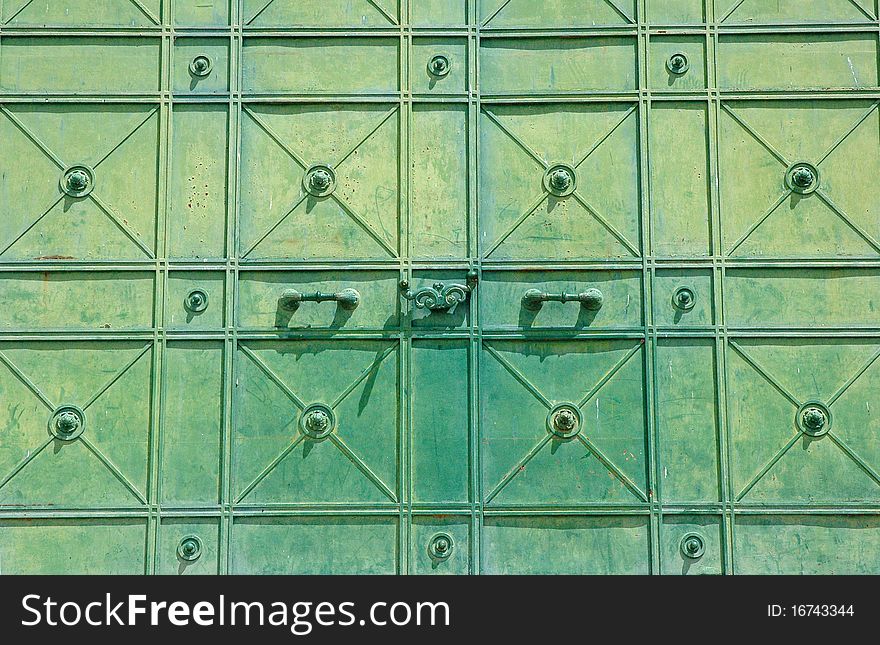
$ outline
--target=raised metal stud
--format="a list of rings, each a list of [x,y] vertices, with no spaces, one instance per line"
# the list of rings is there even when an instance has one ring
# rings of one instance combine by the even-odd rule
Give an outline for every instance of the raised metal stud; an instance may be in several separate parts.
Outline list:
[[[787,187],[794,192],[800,194],[808,194],[814,192],[819,186],[819,171],[815,166],[807,162],[798,162],[791,165],[788,169],[785,176],[785,182]]]
[[[693,290],[687,287],[680,287],[675,292],[672,299],[673,305],[676,309],[683,311],[689,311],[694,308],[696,300],[695,294]]]
[[[320,164],[311,167],[305,174],[303,180],[303,185],[306,191],[310,194],[317,197],[325,197],[332,193],[336,185],[336,176],[334,170],[327,165]]]
[[[684,75],[690,68],[688,57],[684,53],[676,52],[667,59],[666,67],[669,72],[676,75]]]
[[[796,426],[804,433],[813,437],[819,437],[827,434],[830,429],[832,421],[831,412],[824,403],[817,401],[808,401],[801,406],[798,411],[796,417]]]
[[[449,59],[446,55],[438,54],[431,58],[428,64],[428,71],[433,77],[442,78],[448,75],[451,69],[451,64]]]
[[[433,536],[429,542],[428,549],[429,555],[436,560],[445,560],[449,558],[453,552],[454,544],[452,536],[446,533],[438,533]]]
[[[690,559],[698,559],[705,554],[705,540],[699,533],[687,533],[682,539],[680,545],[681,554]]]
[[[79,407],[72,405],[63,405],[56,409],[50,418],[48,426],[49,432],[57,439],[64,441],[72,441],[81,435],[85,428],[85,416],[83,411]]]
[[[186,561],[195,561],[202,555],[202,543],[200,537],[193,535],[183,537],[178,545],[177,552],[179,559]]]
[[[302,412],[300,420],[300,426],[304,434],[310,438],[317,440],[325,438],[334,430],[336,422],[334,412],[330,407],[320,403],[316,403],[309,406]]]
[[[557,197],[563,197],[571,194],[576,189],[576,175],[574,167],[567,164],[555,164],[546,171],[544,178],[544,185],[546,190]]]
[[[203,289],[192,289],[187,295],[184,301],[184,306],[186,310],[192,313],[200,313],[206,310],[208,306],[208,295]]]
[[[565,403],[556,406],[552,409],[547,418],[547,423],[549,431],[558,437],[568,439],[577,435],[580,431],[582,419],[580,410],[575,404]]]
[[[84,197],[91,193],[94,187],[95,180],[93,170],[87,166],[81,165],[77,165],[69,168],[64,172],[61,178],[60,183],[61,190],[69,196],[79,198]]]
[[[189,66],[190,72],[193,76],[203,78],[207,76],[211,73],[213,66],[212,60],[207,55],[201,54],[194,57]]]

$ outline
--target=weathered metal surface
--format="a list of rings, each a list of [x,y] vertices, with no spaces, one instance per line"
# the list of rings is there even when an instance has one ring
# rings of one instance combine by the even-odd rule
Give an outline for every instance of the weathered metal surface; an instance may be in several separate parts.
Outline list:
[[[155,0],[1,0],[0,10],[0,415],[0,572],[193,573],[876,573],[880,567],[880,404],[875,405],[880,351],[880,168],[877,3],[873,0]]]

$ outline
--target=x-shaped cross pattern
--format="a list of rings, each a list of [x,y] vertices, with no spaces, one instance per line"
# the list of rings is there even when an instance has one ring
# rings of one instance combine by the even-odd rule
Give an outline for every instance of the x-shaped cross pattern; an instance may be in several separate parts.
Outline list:
[[[504,14],[505,9],[512,8],[517,8],[517,5],[521,6],[524,10],[533,11],[533,6],[527,3],[523,6],[523,0],[502,0],[497,8],[491,11],[482,21],[481,27],[486,27],[497,17]],[[597,8],[606,7],[623,22],[630,24],[634,23],[634,19],[623,10],[612,0],[593,0],[592,4]],[[576,11],[591,18],[595,18],[588,8],[583,6],[584,0],[570,3],[570,11]]]
[[[793,435],[763,465],[760,469],[736,494],[736,501],[741,501],[785,456],[803,438],[809,441],[829,441],[837,448],[876,484],[880,485],[880,475],[842,439],[839,433],[834,430],[833,416],[834,406],[849,389],[880,357],[880,349],[876,352],[832,394],[826,400],[810,399],[805,400],[797,396],[778,379],[776,378],[740,345],[733,341],[729,341],[729,345],[746,363],[766,380],[775,391],[791,404],[793,413]],[[734,421],[733,433],[737,429]]]
[[[0,256],[4,255],[17,243],[36,227],[62,202],[66,200],[78,201],[88,200],[95,204],[117,228],[149,258],[156,258],[151,248],[129,224],[125,216],[117,212],[100,194],[102,187],[101,174],[102,168],[111,156],[116,152],[150,121],[157,112],[158,108],[151,109],[123,138],[116,142],[91,165],[86,165],[79,159],[63,159],[44,142],[15,114],[5,106],[0,105],[0,112],[39,150],[56,166],[61,176],[59,181],[55,183],[57,194],[49,199],[48,206],[39,210],[39,215],[12,238],[5,242],[0,241]],[[66,257],[72,249],[67,244],[52,251],[60,257]]]
[[[486,107],[482,112],[544,171],[542,187],[530,204],[502,234],[485,248],[484,257],[489,257],[535,213],[549,200],[573,199],[621,245],[635,258],[639,255],[638,246],[632,242],[602,213],[588,201],[584,195],[585,188],[583,182],[578,182],[578,172],[586,162],[627,120],[636,111],[636,106],[631,106],[616,123],[604,133],[572,163],[547,160],[532,147],[499,117]]]
[[[161,20],[157,15],[140,0],[120,0],[120,5],[125,4],[129,4],[135,13],[141,14],[149,20],[153,25],[161,25]],[[26,10],[33,5],[38,9],[40,5],[46,6],[46,3],[35,0],[24,0],[21,5],[17,9],[13,8],[8,18],[3,19],[3,25],[9,24],[17,18],[27,15]],[[75,17],[77,13],[76,9],[80,2],[73,0],[66,2],[62,0],[55,0],[54,4],[59,6],[51,8],[60,13],[66,9],[71,16]]]
[[[400,25],[393,14],[386,9],[376,0],[363,0],[363,9],[371,8],[391,24],[395,26]],[[278,0],[264,0],[254,13],[249,16],[245,22],[246,25],[251,25],[271,9],[281,4]],[[319,6],[315,10],[322,10]],[[244,8],[247,9],[247,2]],[[328,8],[327,11],[332,10]]]
[[[486,482],[490,487],[485,498],[485,503],[490,503],[518,476],[525,471],[531,461],[544,450],[553,450],[555,443],[577,441],[615,478],[634,496],[642,502],[648,501],[646,494],[632,478],[628,476],[611,455],[591,438],[592,431],[590,423],[582,412],[633,357],[641,352],[641,342],[626,351],[609,370],[602,375],[579,400],[566,402],[555,401],[546,395],[514,365],[496,349],[486,343],[485,349],[518,383],[548,411],[544,436],[514,464],[498,482]],[[511,423],[523,423],[512,416]]]
[[[337,420],[336,415],[337,408],[369,377],[375,373],[386,358],[394,352],[396,347],[392,345],[377,355],[370,366],[359,375],[330,401],[315,403],[307,403],[296,393],[251,349],[241,345],[240,349],[293,404],[295,410],[283,428],[295,425],[296,429],[293,433],[293,439],[254,479],[247,484],[235,498],[235,503],[240,503],[266,479],[292,451],[305,442],[316,442],[329,441],[347,459],[385,496],[392,502],[397,502],[397,497],[391,487],[342,439],[349,421],[343,418]]]
[[[747,11],[752,8],[760,9],[759,5],[764,4],[764,0],[735,0],[731,5],[718,19],[719,23],[727,21],[732,17],[741,21],[754,19]],[[864,7],[858,0],[837,0],[836,4],[840,5],[841,9],[847,6],[851,6],[856,10],[856,14],[873,21],[877,19],[868,8]],[[824,3],[796,2],[797,19],[808,20],[812,17],[809,14],[812,4],[819,5]],[[838,17],[844,21],[847,17],[842,15]],[[722,10],[720,7],[715,10],[720,13]],[[758,20],[756,22],[760,23],[762,21]],[[744,15],[740,16],[744,11]]]
[[[378,123],[334,161],[330,163],[326,160],[315,160],[310,163],[287,143],[283,139],[267,122],[248,107],[243,107],[244,111],[260,129],[264,131],[303,171],[301,194],[278,220],[252,242],[248,243],[241,257],[246,257],[250,254],[294,213],[298,207],[309,199],[318,200],[331,199],[369,236],[390,256],[394,258],[399,257],[397,251],[347,200],[342,198],[336,188],[337,178],[336,174],[350,157],[399,110],[396,106],[386,112],[380,119]]]
[[[142,504],[148,504],[145,495],[137,486],[108,455],[100,439],[101,414],[90,414],[93,405],[98,401],[150,351],[152,345],[147,345],[137,351],[129,361],[91,395],[80,401],[52,401],[30,377],[4,353],[0,351],[0,361],[41,403],[47,409],[49,421],[43,428],[46,432],[46,439],[28,449],[26,457],[0,479],[0,492],[51,445],[55,444],[56,452],[65,450],[67,446],[80,443],[86,447],[112,475],[125,488]],[[145,451],[144,460],[146,465],[147,456]],[[145,436],[148,429],[143,428]]]
[[[837,204],[823,187],[821,173],[824,165],[836,150],[875,112],[879,103],[875,102],[867,109],[822,153],[816,159],[789,159],[730,106],[722,102],[722,108],[741,128],[758,142],[779,164],[779,176],[785,180],[780,182],[781,189],[778,196],[753,224],[728,248],[726,254],[731,256],[769,219],[773,216],[788,199],[794,196],[808,197],[813,195],[819,199],[857,235],[876,252],[880,252],[880,243]],[[804,136],[809,137],[808,131]]]

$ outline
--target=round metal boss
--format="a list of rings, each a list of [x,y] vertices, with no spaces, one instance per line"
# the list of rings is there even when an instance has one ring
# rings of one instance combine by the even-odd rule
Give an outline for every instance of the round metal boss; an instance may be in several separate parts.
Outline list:
[[[832,422],[832,416],[830,411],[824,403],[817,401],[808,401],[801,406],[796,415],[796,423],[798,428],[804,433],[813,437],[819,437],[825,435],[830,430]]]
[[[547,418],[547,423],[549,431],[556,436],[563,438],[571,438],[575,436],[579,433],[582,422],[582,416],[578,407],[573,404],[566,403],[558,405],[551,410]]]
[[[451,555],[453,550],[454,544],[453,538],[448,533],[438,533],[433,536],[430,541],[428,547],[429,555],[433,558],[439,560],[447,560]]]
[[[442,78],[448,75],[451,69],[451,64],[449,59],[446,55],[438,54],[431,58],[428,64],[428,71],[433,77]]]
[[[77,165],[69,168],[64,172],[60,180],[60,186],[62,191],[70,196],[79,198],[84,197],[91,193],[94,187],[95,182],[94,171],[86,165]]]
[[[813,165],[806,162],[798,162],[789,167],[785,176],[785,183],[788,188],[794,192],[801,194],[808,194],[814,192],[819,186],[819,170]]]
[[[193,76],[202,78],[206,77],[211,73],[213,66],[212,60],[207,55],[201,54],[193,58],[189,66],[189,71]]]
[[[195,561],[201,556],[202,550],[202,540],[197,536],[193,535],[189,535],[182,538],[177,547],[177,554],[180,559],[186,561]]]
[[[672,300],[674,307],[682,311],[689,311],[695,307],[695,294],[693,290],[687,287],[680,287],[674,292]]]
[[[576,175],[574,167],[567,164],[558,163],[551,166],[544,175],[544,186],[547,191],[558,197],[563,197],[572,194],[576,187]]]
[[[201,289],[192,289],[187,295],[184,301],[184,305],[186,310],[192,313],[200,313],[205,311],[208,306],[208,293]]]
[[[317,403],[309,405],[304,409],[300,418],[300,426],[304,434],[313,439],[322,439],[327,437],[334,430],[336,423],[335,414],[329,406]]]
[[[680,550],[684,556],[691,559],[698,559],[705,554],[705,541],[701,535],[697,533],[688,533],[681,539]]]
[[[690,66],[688,58],[686,54],[679,52],[673,54],[667,59],[666,66],[669,72],[676,75],[683,75],[688,71]]]
[[[332,193],[336,185],[336,175],[332,168],[322,164],[313,166],[305,173],[303,180],[303,185],[306,191],[310,194],[317,197],[323,197]]]
[[[81,435],[85,428],[85,418],[83,410],[76,406],[72,405],[64,405],[59,407],[55,410],[50,418],[48,425],[49,432],[57,439],[64,441],[72,441]]]

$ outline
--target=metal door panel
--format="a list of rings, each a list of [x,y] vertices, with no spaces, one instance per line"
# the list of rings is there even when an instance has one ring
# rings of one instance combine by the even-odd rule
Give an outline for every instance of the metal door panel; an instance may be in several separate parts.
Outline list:
[[[86,3],[75,0],[45,0],[39,3],[27,0],[7,0],[0,9],[0,22],[13,26],[54,26],[77,27],[153,27],[161,24],[161,0],[90,0]]]
[[[862,173],[852,173],[854,164],[868,172],[880,170],[880,154],[878,150],[878,117],[875,104],[860,101],[828,102],[819,107],[809,102],[793,101],[782,103],[725,102],[720,117],[722,147],[720,162],[725,179],[721,184],[722,221],[725,252],[731,256],[805,256],[809,257],[876,256],[880,249],[877,242],[880,195],[871,182],[858,181]],[[804,189],[792,188],[789,177],[794,167],[809,166],[816,179]]]
[[[413,255],[423,259],[464,257],[468,255],[468,196],[467,139],[468,117],[466,108],[458,105],[440,104],[414,104],[412,113],[411,208],[408,232]]]
[[[880,299],[880,276],[873,269],[823,269],[803,268],[796,271],[775,268],[769,269],[738,269],[729,271],[725,305],[728,324],[738,327],[775,327],[822,328],[871,326],[876,320],[877,303]],[[823,303],[818,308],[814,303]]]
[[[481,415],[483,484],[485,504],[553,506],[609,502],[634,504],[647,501],[643,380],[641,357],[642,343],[638,340],[580,342],[485,342],[481,365]],[[578,417],[571,432],[559,432],[554,425],[555,415],[563,408]]]
[[[766,23],[812,23],[863,22],[875,19],[876,13],[874,0],[833,0],[826,2],[801,3],[796,0],[779,0],[769,3],[758,0],[747,0],[743,2],[719,0],[716,4],[716,15],[720,16],[723,22],[759,24]]]
[[[413,40],[410,88],[413,93],[426,94],[439,94],[462,93],[467,91],[468,68],[467,43],[466,39],[446,38],[419,38]],[[429,66],[436,55],[443,55],[448,63],[448,70],[439,75],[432,73]]]
[[[219,329],[224,327],[225,301],[225,274],[205,271],[169,272],[166,293],[165,316],[165,326],[170,329],[180,328],[197,329]],[[192,298],[199,298],[203,293],[205,298],[204,304]]]
[[[225,253],[227,209],[228,145],[228,109],[224,106],[197,104],[183,104],[174,107],[172,130],[171,168],[169,175],[169,198],[167,223],[168,255],[177,258],[223,258]]]
[[[3,475],[0,484],[0,506],[115,507],[146,504],[147,477],[151,421],[150,385],[152,377],[151,344],[138,343],[110,344],[84,341],[60,346],[50,342],[2,345],[3,389],[11,394],[9,410],[15,432],[12,440],[0,443]],[[62,415],[76,415],[68,434],[59,424]],[[70,486],[71,480],[84,484]]]
[[[479,0],[481,26],[491,28],[531,28],[550,27],[557,28],[561,25],[576,27],[589,27],[599,25],[626,25],[632,23],[635,12],[635,0],[542,0],[540,10],[536,11],[534,5],[528,0]]]
[[[145,547],[147,540],[147,520],[143,518],[101,518],[49,519],[29,518],[25,519],[4,519],[0,524],[0,557],[3,573],[13,575],[107,575],[136,575],[145,573]]]
[[[479,61],[482,78],[482,91],[490,95],[533,94],[559,94],[589,91],[618,91],[636,88],[636,49],[634,40],[629,38],[595,37],[591,38],[568,38],[564,40],[540,38],[520,39],[492,38],[482,42]]]
[[[718,36],[718,83],[720,88],[748,90],[774,90],[852,88],[876,87],[878,83],[877,53],[877,40],[865,34],[740,34],[736,36]]]
[[[646,516],[548,516],[537,517],[515,516],[485,517],[482,535],[482,572],[488,574],[578,574],[591,575],[614,574],[644,574],[648,572],[649,534],[649,522]]]
[[[728,409],[733,451],[732,476],[736,499],[746,502],[856,502],[877,497],[880,478],[877,474],[877,450],[870,447],[874,437],[875,414],[868,411],[870,403],[854,399],[849,391],[851,386],[872,387],[877,376],[872,367],[878,354],[877,342],[852,339],[743,339],[729,340],[727,371],[729,400]],[[805,415],[816,409],[821,412],[820,425],[814,428],[805,425]],[[843,422],[834,414],[838,408],[846,410]],[[851,427],[853,422],[868,422],[867,426]]]
[[[218,521],[214,518],[187,518],[173,517],[163,519],[159,527],[158,550],[159,555],[156,572],[161,575],[209,575],[218,573],[220,557],[220,530]],[[189,560],[193,556],[181,557],[181,545],[195,537],[199,556]]]
[[[511,271],[485,273],[480,289],[483,302],[490,303],[482,313],[485,326],[491,329],[522,329],[560,328],[570,330],[601,328],[634,328],[642,325],[642,272],[634,271]],[[601,309],[595,310],[577,304],[544,303],[537,311],[524,305],[523,297],[530,288],[556,295],[562,293],[576,294],[591,289],[599,289],[602,295]]]
[[[721,461],[721,439],[719,435],[718,414],[719,409],[715,384],[715,372],[717,364],[713,339],[659,339],[655,351],[656,419],[658,440],[659,492],[662,499],[671,502],[718,502],[722,494]]]
[[[734,555],[736,571],[741,574],[821,575],[874,574],[880,566],[880,524],[874,515],[792,515],[784,516],[746,515],[737,518]]]
[[[213,26],[223,26],[229,24],[230,8],[230,0],[176,0],[173,4],[174,21],[175,25],[184,26],[198,26],[202,27]]]
[[[174,42],[172,91],[179,94],[223,93],[229,91],[229,46],[228,39],[216,38],[176,38]],[[207,56],[209,65],[206,71],[193,68],[193,61],[200,56]]]
[[[705,216],[710,204],[709,155],[707,132],[709,115],[706,105],[670,101],[653,104],[649,116],[650,149],[658,152],[650,158],[651,173],[650,182],[652,210],[652,241],[654,253],[659,256],[705,256],[709,254],[711,237],[710,223]],[[665,154],[670,149],[676,149],[676,155]]]
[[[242,14],[245,26],[254,28],[277,27],[318,27],[323,28],[356,27],[364,28],[375,27],[394,27],[399,20],[394,0],[244,0]]]
[[[649,72],[651,88],[655,90],[670,90],[674,91],[695,90],[706,87],[706,69],[705,38],[698,36],[655,36],[650,39],[650,65]],[[681,74],[670,68],[669,62],[671,57],[676,54],[684,54],[688,64],[687,73]]]
[[[11,208],[0,229],[2,255],[9,259],[90,259],[154,257],[157,201],[156,184],[158,180],[158,112],[155,107],[122,105],[104,106],[77,105],[64,108],[23,104],[2,107],[2,133],[10,136],[11,154],[3,156],[2,169],[10,168]],[[67,183],[74,172],[87,173],[85,194],[73,191]],[[96,122],[100,124],[98,131],[85,138],[82,133],[94,130]]]
[[[154,273],[132,273],[121,275],[105,272],[51,271],[46,270],[37,272],[9,272],[3,274],[6,300],[11,303],[28,303],[21,307],[4,307],[0,313],[0,324],[10,330],[84,329],[99,330],[150,328],[153,322]]]
[[[703,22],[706,14],[703,0],[651,0],[646,6],[648,19],[651,23],[664,25],[675,24],[690,24]],[[710,5],[712,0],[707,0]]]
[[[258,330],[299,329],[374,329],[393,328],[399,324],[398,307],[398,272],[380,271],[249,271],[240,275],[238,300],[239,304],[238,323],[242,328]],[[357,290],[360,300],[356,307],[349,308],[332,301],[320,303],[305,302],[293,311],[280,302],[285,292],[290,288],[307,294],[319,291],[326,293],[338,293],[346,289]]]
[[[720,517],[711,515],[664,515],[661,526],[661,571],[667,575],[718,575],[722,574],[724,556],[723,525]],[[696,540],[696,544],[702,549],[688,555],[688,540]]]
[[[418,503],[433,504],[465,504],[471,499],[471,469],[474,463],[471,450],[469,430],[472,416],[469,407],[470,384],[466,377],[470,358],[467,341],[458,340],[413,340],[411,352],[412,413],[411,445],[412,499]]]
[[[399,183],[397,157],[399,148],[397,108],[384,105],[353,106],[258,106],[246,108],[242,120],[242,143],[240,239],[242,257],[249,259],[278,257],[317,258],[374,258],[386,260],[397,256]],[[325,197],[309,193],[303,183],[310,169],[320,165],[332,168],[335,179],[334,191]]]
[[[481,117],[480,164],[480,185],[481,241],[484,258],[495,260],[535,257],[559,261],[601,257],[631,257],[639,255],[640,235],[638,201],[637,119],[635,107],[627,104],[591,104],[571,106],[495,106],[484,108]],[[557,167],[566,168],[571,176],[571,199],[561,199],[545,187],[547,175]]]
[[[171,341],[166,344],[163,369],[163,429],[161,435],[161,457],[158,495],[162,503],[177,507],[195,507],[219,504],[221,497],[220,478],[223,456],[224,400],[224,345],[217,341]]]
[[[242,86],[244,91],[262,94],[295,92],[299,94],[371,94],[393,93],[399,89],[398,60],[399,41],[395,38],[382,39],[348,38],[251,38],[245,41],[242,50]],[[332,73],[328,73],[328,61],[337,61],[332,67]]]
[[[239,405],[233,449],[233,476],[236,503],[261,504],[387,503],[398,501],[398,384],[397,345],[382,341],[282,342],[256,341],[239,344],[237,391]],[[308,413],[316,405],[330,418],[323,432],[308,432]]]
[[[710,270],[684,270],[658,269],[654,274],[652,290],[653,300],[653,320],[656,325],[667,327],[682,327],[711,326],[715,322],[713,290],[713,277]]]
[[[410,3],[411,22],[414,26],[425,27],[448,26],[460,26],[467,23],[468,0],[421,0],[420,2]]]
[[[0,90],[10,93],[85,93],[144,94],[157,92],[159,88],[159,65],[161,40],[154,38],[112,38],[66,37],[40,38],[4,36],[0,61]],[[112,48],[113,56],[106,56],[106,48]]]
[[[311,517],[305,516],[243,517],[236,520],[233,526],[230,546],[231,574],[392,574],[397,572],[398,542],[398,519],[396,513],[393,517],[348,515]]]
[[[410,529],[410,570],[417,575],[444,575],[469,573],[469,564],[471,548],[470,539],[470,525],[469,518],[431,515],[413,517]],[[445,552],[438,552],[435,546],[438,540],[447,539],[450,545]]]

